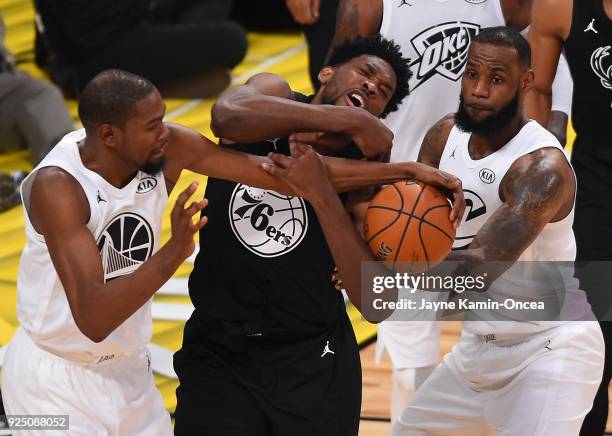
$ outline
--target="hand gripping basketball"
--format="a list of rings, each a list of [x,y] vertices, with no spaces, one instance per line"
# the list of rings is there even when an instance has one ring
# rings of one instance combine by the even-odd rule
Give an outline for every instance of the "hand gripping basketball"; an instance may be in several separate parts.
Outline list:
[[[168,243],[172,245],[182,255],[183,259],[187,258],[194,251],[195,247],[194,235],[207,223],[207,216],[202,216],[197,222],[193,223],[193,216],[200,212],[206,207],[208,200],[204,199],[200,201],[192,202],[186,209],[185,206],[187,201],[195,192],[198,186],[197,182],[193,182],[184,190],[180,193],[171,213],[171,227],[172,235]]]

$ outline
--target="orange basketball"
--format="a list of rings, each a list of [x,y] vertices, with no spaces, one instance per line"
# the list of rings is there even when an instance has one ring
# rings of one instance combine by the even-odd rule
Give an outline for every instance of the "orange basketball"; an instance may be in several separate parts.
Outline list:
[[[364,223],[364,233],[367,244],[378,260],[382,260],[389,268],[396,268],[396,262],[418,262],[418,264],[410,265],[408,270],[416,272],[424,271],[434,266],[446,257],[450,251],[455,237],[455,231],[449,218],[451,206],[446,196],[431,186],[411,181],[402,181],[385,187],[375,196],[368,206]]]

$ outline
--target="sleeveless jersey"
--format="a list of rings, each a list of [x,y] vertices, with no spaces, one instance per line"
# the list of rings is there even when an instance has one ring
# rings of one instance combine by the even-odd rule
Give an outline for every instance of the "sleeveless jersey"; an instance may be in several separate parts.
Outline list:
[[[205,195],[210,200],[205,212],[209,219],[207,224],[200,232],[200,248],[189,282],[189,291],[195,310],[185,329],[185,344],[198,344],[207,333],[218,330],[238,330],[270,338],[279,337],[303,338],[316,336],[336,326],[339,321],[348,322],[344,300],[331,281],[335,263],[314,210],[310,204],[302,198],[209,177]],[[278,138],[249,144],[224,144],[223,147],[265,157],[270,151],[290,155],[287,138]],[[344,157],[361,158],[361,153],[353,145],[344,153]],[[296,100],[309,103],[311,98],[295,92]]]
[[[466,248],[483,225],[503,203],[499,196],[500,183],[513,163],[522,156],[542,148],[553,147],[563,151],[562,147],[554,136],[535,121],[529,121],[520,132],[499,150],[479,160],[474,160],[469,156],[468,145],[471,134],[460,131],[456,126],[452,128],[445,146],[439,165],[440,169],[455,175],[462,180],[466,205],[466,210],[462,222],[457,231],[454,249]],[[541,296],[536,289],[527,289],[531,283],[524,278],[530,265],[539,268],[544,267],[546,261],[557,261],[574,262],[576,253],[576,246],[572,228],[574,213],[573,206],[571,212],[560,221],[547,224],[529,247],[525,249],[514,266],[492,285],[487,293],[490,298],[509,298],[516,297],[522,301],[527,297],[539,298]],[[529,334],[546,329],[558,324],[558,322],[465,322],[463,328],[474,333],[484,335],[492,333],[510,336]],[[590,309],[582,292],[578,290],[578,283],[573,277],[573,268],[563,268],[561,272],[566,290],[566,306],[573,309],[572,315],[564,313],[563,320],[570,316],[581,320]],[[498,312],[493,319],[500,320]],[[466,314],[466,319],[471,319],[470,314]]]
[[[403,55],[411,59],[410,67],[413,74],[409,85],[410,95],[404,99],[398,110],[387,117],[385,123],[394,133],[395,139],[391,157],[392,161],[416,161],[422,141],[429,128],[445,115],[458,109],[461,77],[465,67],[470,42],[483,28],[504,25],[505,22],[499,0],[383,0],[383,17],[380,32],[383,37],[392,39],[401,46]]]
[[[573,14],[571,30],[565,44],[565,48],[570,68],[574,81],[575,91],[573,95],[572,122],[577,135],[573,150],[572,159],[597,172],[606,180],[609,174],[612,163],[612,150],[609,130],[612,123],[612,22],[603,9],[603,0],[580,0],[573,2]]]
[[[17,290],[18,294],[17,315],[21,325],[40,347],[68,359],[85,363],[111,361],[114,357],[140,349],[150,341],[152,325],[150,301],[125,321],[102,342],[95,343],[86,337],[77,327],[71,312],[64,289],[51,260],[43,235],[37,233],[30,221],[29,206],[32,183],[38,170],[50,166],[60,167],[74,177],[86,195],[90,209],[90,217],[87,226],[98,246],[106,282],[134,271],[160,247],[160,231],[162,212],[168,199],[163,174],[151,176],[141,172],[127,185],[120,189],[113,186],[97,173],[90,170],[83,165],[78,148],[86,137],[85,129],[68,133],[52,150],[24,181],[21,187],[25,218],[26,242],[19,267]]]

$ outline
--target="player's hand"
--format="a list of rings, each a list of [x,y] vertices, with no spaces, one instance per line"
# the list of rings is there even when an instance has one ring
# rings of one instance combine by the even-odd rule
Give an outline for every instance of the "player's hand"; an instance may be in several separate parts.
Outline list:
[[[453,175],[440,170],[425,164],[414,162],[414,179],[423,183],[433,186],[446,194],[452,202],[453,207],[450,215],[450,219],[455,229],[458,227],[461,222],[465,209],[465,204],[461,180]]]
[[[352,141],[350,136],[341,133],[323,132],[296,132],[289,136],[290,141],[311,145],[316,151],[325,155],[335,155],[341,153]]]
[[[197,222],[193,223],[193,217],[204,209],[209,201],[205,199],[198,201],[192,202],[189,207],[185,207],[188,200],[195,192],[198,186],[197,182],[193,182],[183,191],[179,195],[171,213],[171,230],[172,234],[168,244],[172,246],[185,259],[193,253],[195,246],[194,235],[207,223],[207,216],[202,216]]]
[[[394,134],[381,120],[362,109],[357,109],[352,119],[354,119],[353,126],[348,132],[356,146],[361,150],[366,159],[384,162],[388,162],[390,158],[391,150],[393,143]]]
[[[301,25],[313,25],[318,21],[320,9],[320,0],[286,0],[286,4],[294,20]]]
[[[261,167],[268,173],[285,181],[297,196],[304,198],[312,203],[315,200],[325,193],[335,193],[334,189],[328,177],[327,169],[324,163],[319,156],[310,145],[305,144],[290,140],[289,145],[290,145],[291,157],[275,153],[271,153],[267,156],[274,164],[264,163]]]

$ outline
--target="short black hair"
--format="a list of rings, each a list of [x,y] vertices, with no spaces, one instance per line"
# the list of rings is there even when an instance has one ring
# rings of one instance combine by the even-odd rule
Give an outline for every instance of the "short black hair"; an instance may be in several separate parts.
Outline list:
[[[129,72],[117,69],[104,70],[95,76],[84,88],[80,96],[78,104],[78,114],[86,130],[88,131],[104,123],[108,123],[121,126],[134,114],[134,107],[136,102],[148,96],[155,90],[155,86],[145,78]]]
[[[497,27],[485,28],[474,38],[472,43],[480,43],[513,48],[517,53],[519,61],[522,65],[531,68],[531,50],[528,41],[516,30],[506,26],[499,26]]]
[[[357,57],[364,55],[369,55],[377,57],[385,61],[391,66],[395,73],[397,82],[396,89],[380,117],[383,118],[390,113],[396,111],[404,98],[409,94],[409,81],[412,74],[409,67],[410,59],[403,57],[400,47],[394,41],[383,38],[379,35],[367,37],[359,37],[345,41],[333,47],[331,55],[327,64],[333,67],[343,64]]]

